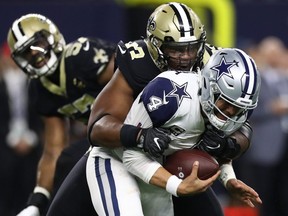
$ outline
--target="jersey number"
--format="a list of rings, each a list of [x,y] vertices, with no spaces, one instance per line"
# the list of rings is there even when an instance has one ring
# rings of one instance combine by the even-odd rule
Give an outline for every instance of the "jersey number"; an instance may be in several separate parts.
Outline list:
[[[130,53],[132,60],[140,58],[142,58],[146,55],[145,54],[143,50],[141,46],[140,48],[139,45],[135,42],[129,42],[131,43],[126,43],[125,45],[127,48],[128,49],[132,47],[135,50],[130,51]]]
[[[73,103],[69,104],[66,105],[58,109],[58,112],[66,116],[67,116],[71,117],[72,115],[77,113],[78,112],[82,113],[82,114],[86,112],[91,109],[91,105],[93,104],[95,98],[87,94],[84,94],[82,97],[74,101]]]
[[[163,98],[155,97],[157,96],[154,96],[150,97],[150,103],[148,104],[147,105],[149,111],[151,112],[158,109],[159,107],[165,104],[162,99]]]

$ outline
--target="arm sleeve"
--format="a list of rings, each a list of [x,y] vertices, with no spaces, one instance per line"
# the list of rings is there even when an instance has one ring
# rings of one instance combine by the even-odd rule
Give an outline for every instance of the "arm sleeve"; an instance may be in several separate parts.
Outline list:
[[[126,118],[125,123],[143,128],[158,127],[162,126],[168,120],[174,115],[178,108],[176,99],[172,97],[170,98],[166,98],[165,92],[171,92],[173,88],[173,84],[169,79],[158,77],[149,83],[136,99],[133,104]],[[130,148],[123,151],[123,163],[127,168],[129,172],[137,176],[145,182],[148,183],[158,168],[162,166],[157,160],[141,150],[137,148]],[[166,103],[162,102],[166,100]]]
[[[129,172],[138,177],[148,184],[150,180],[158,168],[161,167],[161,164],[150,157],[148,155],[138,148],[135,148],[131,149],[126,149],[123,153],[123,162]]]
[[[144,182],[148,183],[156,171],[161,165],[153,158],[148,155],[139,148],[130,148],[124,150],[122,159],[124,164],[129,172],[143,180]],[[140,99],[140,94],[134,102],[126,118],[124,123],[136,126],[140,126],[144,128],[152,127],[152,122],[142,102],[138,103]]]

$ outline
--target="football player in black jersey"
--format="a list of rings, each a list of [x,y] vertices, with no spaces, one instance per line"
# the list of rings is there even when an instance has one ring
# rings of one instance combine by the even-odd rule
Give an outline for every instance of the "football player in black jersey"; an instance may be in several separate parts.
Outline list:
[[[20,216],[36,216],[44,213],[53,191],[53,184],[56,162],[63,149],[68,146],[69,140],[68,133],[69,123],[68,119],[78,120],[87,124],[91,106],[94,100],[105,85],[109,81],[113,74],[114,68],[114,55],[117,45],[98,38],[90,38],[82,37],[66,45],[64,38],[57,27],[51,20],[44,16],[39,14],[27,14],[14,21],[9,31],[7,40],[14,60],[30,79],[29,88],[29,93],[33,99],[38,111],[43,117],[45,126],[44,137],[44,151],[38,165],[37,180],[37,184],[32,194],[29,199],[27,207],[18,214]],[[54,184],[58,186],[66,175],[77,161],[88,150],[89,146],[88,140],[71,146],[72,150],[65,149],[67,156],[71,155],[71,162],[69,157],[63,158],[65,165],[64,170],[61,168],[62,173],[56,173],[54,177],[60,180]],[[61,158],[60,156],[57,166],[61,166]]]
[[[157,155],[162,153],[169,143],[169,139],[164,136],[163,140],[157,140],[161,145],[156,146],[152,139],[160,134],[163,136],[162,132],[154,128],[148,130],[128,125],[122,124],[134,100],[144,86],[158,74],[167,69],[195,71],[197,67],[202,68],[217,47],[210,45],[206,43],[206,34],[203,26],[199,18],[190,8],[183,4],[171,2],[160,6],[153,12],[148,21],[147,28],[147,38],[126,43],[120,42],[117,50],[116,59],[118,68],[110,81],[96,99],[94,103],[88,124],[88,137],[92,145],[99,145],[111,148],[122,146],[127,147],[143,146],[143,150],[151,149],[147,152]],[[252,131],[248,123],[247,123],[231,137],[225,138],[218,134],[213,129],[204,133],[203,140],[201,148],[219,157],[223,156],[224,162],[237,157],[245,151],[249,146],[249,142]],[[175,209],[175,215],[187,215],[193,212],[193,215],[223,215],[222,209],[216,197],[211,189],[206,192],[197,196],[174,199]],[[227,174],[228,179],[227,188],[229,192],[236,196],[246,190],[248,186],[236,179],[232,169]],[[225,148],[219,148],[218,144],[225,145]]]

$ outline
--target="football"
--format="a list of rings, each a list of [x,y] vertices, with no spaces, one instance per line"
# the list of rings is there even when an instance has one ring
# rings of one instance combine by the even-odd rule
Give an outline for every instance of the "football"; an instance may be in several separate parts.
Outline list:
[[[187,176],[191,174],[193,164],[195,161],[199,161],[199,165],[198,176],[201,180],[204,180],[214,175],[219,169],[219,165],[215,158],[208,154],[208,153],[201,150],[195,149],[184,149],[176,152],[166,157],[166,159],[164,162],[163,167],[167,170],[172,174],[177,176],[178,178],[183,179],[187,177]]]

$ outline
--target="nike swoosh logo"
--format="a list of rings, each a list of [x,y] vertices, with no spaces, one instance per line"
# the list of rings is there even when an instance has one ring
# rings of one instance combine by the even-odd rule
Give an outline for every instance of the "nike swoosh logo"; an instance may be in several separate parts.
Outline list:
[[[160,151],[161,149],[161,148],[158,142],[159,138],[155,138],[153,139],[155,143],[159,149]]]
[[[163,104],[165,105],[169,103],[170,102],[166,100],[166,98],[165,89],[163,92]]]
[[[220,144],[219,143],[216,147],[206,146],[208,148],[212,150],[214,150],[220,148]]]
[[[125,54],[127,50],[123,50],[121,46],[119,44],[118,47],[122,55],[124,55]]]
[[[90,46],[89,40],[88,42],[87,40],[85,47],[83,47],[84,52],[85,51],[88,51]]]

